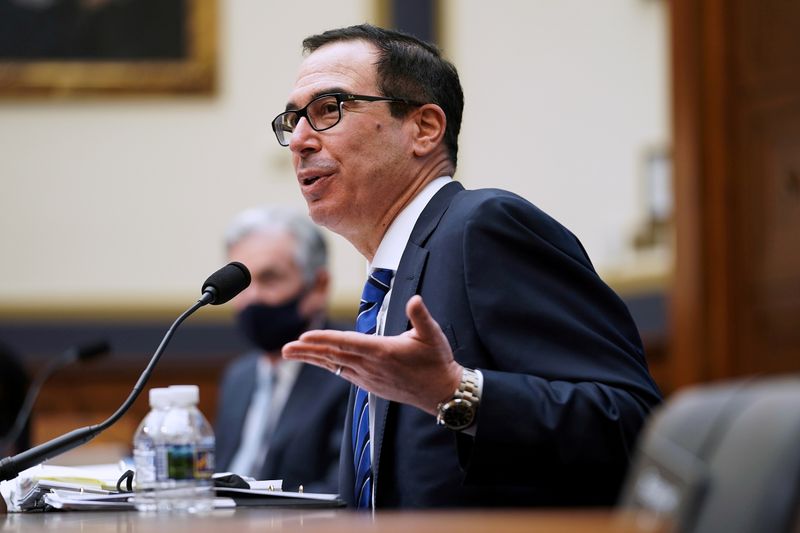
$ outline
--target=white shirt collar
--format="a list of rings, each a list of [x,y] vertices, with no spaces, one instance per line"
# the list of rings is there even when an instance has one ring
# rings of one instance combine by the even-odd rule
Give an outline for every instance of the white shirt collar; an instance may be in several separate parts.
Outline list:
[[[372,263],[367,265],[367,276],[375,268],[385,268],[397,271],[400,261],[413,229],[420,215],[431,199],[439,190],[453,180],[451,176],[441,176],[428,183],[394,219],[387,230],[375,254]]]
[[[293,361],[282,359],[273,359],[262,355],[257,360],[257,381],[260,380],[274,379],[275,383],[288,380],[293,382],[294,379],[299,372],[302,364],[298,361]]]

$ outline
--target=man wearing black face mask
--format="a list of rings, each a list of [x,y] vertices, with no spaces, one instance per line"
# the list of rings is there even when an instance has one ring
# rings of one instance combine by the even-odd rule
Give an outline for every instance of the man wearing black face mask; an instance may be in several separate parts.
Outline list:
[[[281,359],[281,347],[310,328],[331,327],[326,317],[329,282],[324,241],[316,226],[303,215],[276,206],[246,210],[235,218],[225,235],[228,260],[243,262],[253,275],[251,285],[231,302],[236,310],[237,327],[255,349],[233,362],[226,370],[222,381],[215,427],[217,471],[228,471],[261,479],[284,479],[284,488],[296,489],[301,483],[307,491],[336,492],[339,454],[349,384],[323,369]]]

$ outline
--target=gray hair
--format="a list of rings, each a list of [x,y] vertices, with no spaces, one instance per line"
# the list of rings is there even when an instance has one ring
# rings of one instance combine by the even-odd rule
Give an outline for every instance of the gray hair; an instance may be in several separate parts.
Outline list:
[[[296,211],[280,206],[260,206],[243,211],[236,215],[228,227],[225,234],[225,246],[228,251],[241,240],[254,233],[271,231],[288,233],[296,241],[295,256],[296,263],[302,271],[306,284],[312,284],[319,271],[327,267],[327,246],[321,232],[313,222],[306,216]]]

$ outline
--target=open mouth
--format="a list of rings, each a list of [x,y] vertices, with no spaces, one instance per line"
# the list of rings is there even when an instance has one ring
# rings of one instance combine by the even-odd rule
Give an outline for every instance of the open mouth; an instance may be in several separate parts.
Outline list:
[[[304,178],[301,183],[305,186],[311,185],[320,179],[320,176],[314,176],[306,178]]]

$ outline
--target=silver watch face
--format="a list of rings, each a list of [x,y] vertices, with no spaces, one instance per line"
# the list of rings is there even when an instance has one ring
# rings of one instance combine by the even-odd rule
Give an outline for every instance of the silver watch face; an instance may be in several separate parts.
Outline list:
[[[469,427],[472,423],[475,416],[475,408],[470,401],[462,399],[453,399],[442,406],[439,416],[441,424],[453,430],[461,430]]]

